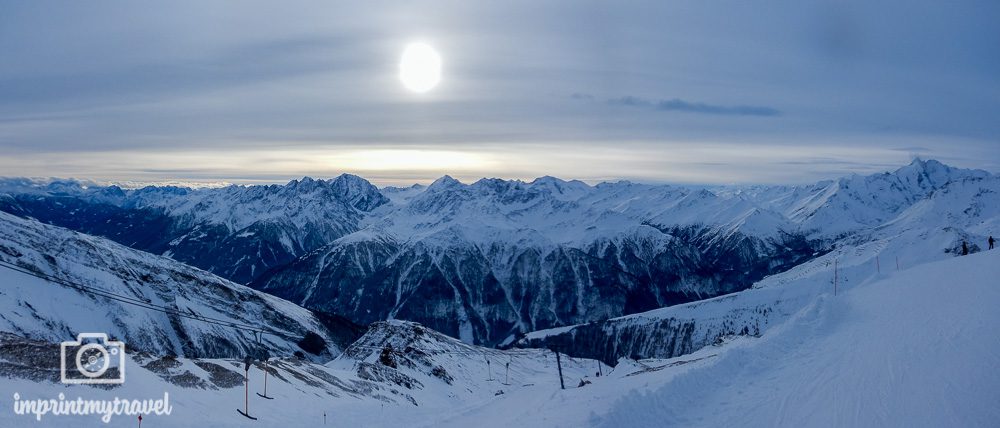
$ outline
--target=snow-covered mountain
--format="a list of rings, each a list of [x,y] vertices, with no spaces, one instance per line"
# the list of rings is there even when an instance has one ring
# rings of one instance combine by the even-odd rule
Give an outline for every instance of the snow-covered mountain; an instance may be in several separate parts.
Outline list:
[[[545,177],[530,181],[483,179],[469,185],[446,176],[429,185],[378,190],[360,178],[346,175],[330,181],[306,179],[283,186],[234,186],[218,189],[149,188],[130,190],[62,182],[41,185],[12,179],[0,186],[0,209],[110,238],[134,247],[166,255],[308,307],[339,314],[362,323],[391,319],[413,320],[466,341],[484,344],[508,343],[521,333],[607,319],[745,290],[757,281],[814,259],[844,245],[859,245],[891,234],[904,214],[913,220],[902,228],[928,230],[949,221],[955,229],[948,246],[960,245],[960,236],[987,233],[971,231],[963,221],[973,212],[955,211],[947,220],[925,205],[953,183],[992,183],[997,178],[987,172],[952,168],[935,161],[918,160],[895,171],[867,176],[853,176],[806,186],[745,186],[703,189],[621,182],[594,185]],[[952,203],[967,203],[974,190],[953,190]]]
[[[996,179],[986,172],[947,167],[937,162],[918,160],[894,172],[864,177],[856,176],[810,186],[792,187],[697,189],[618,182],[594,186],[544,177],[529,183],[487,179],[467,185],[445,176],[426,188],[392,189],[389,204],[379,207],[364,221],[362,230],[342,238],[258,279],[251,285],[304,305],[340,313],[366,323],[387,318],[413,319],[461,338],[495,345],[521,332],[600,320],[721,295],[748,288],[752,283],[824,254],[844,242],[863,243],[876,238],[872,234],[904,212],[955,182],[979,183]],[[922,228],[932,223],[916,222],[913,227]]]
[[[359,231],[339,239],[257,279],[252,286],[309,307],[321,308],[365,323],[394,318],[414,320],[467,341],[493,344],[520,332],[612,317],[737,291],[768,274],[811,258],[822,246],[794,232],[794,226],[776,214],[741,198],[723,199],[708,191],[620,183],[596,186],[544,177],[530,183],[486,179],[467,185],[445,176],[425,189],[376,209]]]
[[[285,185],[251,186],[193,189],[169,186],[126,190],[116,186],[103,187],[76,181],[37,182],[21,179],[9,179],[0,183],[0,210],[94,235],[102,236],[141,250],[164,255],[211,272],[239,283],[247,283],[268,269],[288,263],[302,254],[356,230],[365,213],[388,201],[377,189],[361,177],[345,174],[331,180],[296,179]]]
[[[814,300],[815,296],[832,291],[836,280],[840,289],[849,288],[855,284],[882,277],[887,273],[959,255],[964,241],[973,253],[985,249],[987,237],[1000,231],[1000,177],[971,175],[944,182],[938,189],[878,226],[836,241],[837,249],[784,272],[770,276],[756,283],[752,289],[716,298],[591,323],[532,332],[515,344],[524,347],[553,347],[580,356],[600,359],[613,364],[621,358],[666,358],[687,354],[735,335],[760,335],[772,326],[779,324]]]
[[[332,317],[320,316],[284,300],[250,289],[165,257],[153,255],[95,237],[0,212],[0,283],[0,330],[31,339],[57,342],[75,339],[77,334],[85,332],[103,332],[125,342],[129,348],[155,354],[194,357],[240,357],[267,348],[274,355],[291,355],[304,350],[297,343],[311,331],[323,340],[303,353],[321,361],[333,358],[356,337],[347,324],[337,325]],[[265,334],[258,339],[249,327],[280,334]]]
[[[968,170],[951,167],[934,160],[916,159],[910,164],[894,171],[866,176],[854,175],[813,185],[789,188],[779,186],[734,190],[761,205],[778,212],[805,230],[811,230],[828,237],[836,237],[880,226],[911,206],[923,200],[952,182],[990,178],[991,174],[981,170]]]

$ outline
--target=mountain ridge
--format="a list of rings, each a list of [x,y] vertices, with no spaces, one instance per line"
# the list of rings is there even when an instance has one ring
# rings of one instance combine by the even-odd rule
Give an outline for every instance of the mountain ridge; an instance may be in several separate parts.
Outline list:
[[[81,332],[98,331],[122,339],[133,349],[167,355],[194,357],[235,358],[255,354],[262,345],[281,355],[291,355],[300,349],[297,341],[312,331],[325,342],[312,351],[317,359],[331,359],[353,339],[351,331],[333,331],[327,327],[338,320],[319,318],[316,314],[283,300],[228,281],[177,261],[129,248],[103,239],[0,212],[0,275],[5,285],[1,292],[0,330],[17,333],[23,337],[56,342],[73,339]],[[257,337],[251,328],[274,332]]]
[[[107,237],[146,251],[163,254],[311,308],[341,314],[364,324],[400,316],[475,343],[496,344],[528,331],[594,321],[712,297],[749,288],[754,282],[831,251],[844,239],[862,240],[953,181],[989,180],[996,176],[984,171],[953,168],[936,161],[918,159],[894,171],[864,176],[854,175],[803,186],[739,186],[704,188],[619,182],[592,185],[545,176],[530,181],[482,179],[466,184],[446,175],[427,186],[377,189],[361,177],[346,174],[330,180],[303,178],[284,185],[234,186],[217,189],[91,187],[64,183],[18,191],[26,180],[0,182],[0,210]]]

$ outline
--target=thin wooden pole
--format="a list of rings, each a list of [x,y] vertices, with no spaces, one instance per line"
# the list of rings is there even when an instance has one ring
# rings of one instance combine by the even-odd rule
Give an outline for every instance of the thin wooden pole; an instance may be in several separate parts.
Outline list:
[[[557,366],[559,374],[561,389],[565,390],[565,387],[562,373],[560,356],[558,351],[554,350],[555,354],[556,354]]]
[[[835,296],[837,295],[838,279],[838,261],[836,258],[834,263],[835,267],[834,286],[834,292]]]

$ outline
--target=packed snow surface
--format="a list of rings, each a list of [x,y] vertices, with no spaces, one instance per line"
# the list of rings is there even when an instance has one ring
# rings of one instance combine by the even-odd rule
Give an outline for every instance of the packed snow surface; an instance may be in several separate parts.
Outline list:
[[[156,398],[170,391],[173,414],[147,418],[144,426],[256,426],[261,427],[322,426],[324,412],[329,426],[525,427],[816,426],[996,426],[1000,418],[1000,339],[995,335],[1000,303],[1000,250],[924,264],[844,286],[835,297],[829,290],[817,292],[809,304],[760,337],[738,337],[681,357],[663,360],[622,361],[613,371],[603,365],[604,376],[595,376],[596,361],[564,358],[568,389],[559,389],[552,354],[538,350],[493,351],[468,345],[412,324],[395,321],[379,325],[337,360],[325,366],[287,361],[278,362],[267,393],[276,399],[250,398],[251,412],[261,419],[249,421],[234,411],[245,404],[241,383],[187,388],[164,381],[163,368],[138,357],[125,385],[111,390],[62,385],[14,378],[1,386],[7,401],[17,391],[23,399],[53,397],[61,392],[68,396]],[[175,374],[188,370],[198,377],[208,377],[206,367],[242,374],[238,363],[228,360],[177,360],[169,370]],[[0,411],[0,426],[62,426],[74,422],[94,422],[79,416],[46,416],[41,421]],[[397,369],[380,365],[378,348],[394,345]],[[261,390],[262,373],[258,367],[251,371],[251,397]],[[513,363],[509,383],[500,364],[505,360]],[[112,426],[127,426],[131,419],[119,417]]]
[[[835,296],[825,292],[784,323],[758,338],[743,337],[674,359],[621,363],[612,374],[578,390],[534,395],[510,395],[477,410],[465,412],[427,425],[442,426],[468,426],[489,420],[488,426],[597,426],[608,427],[723,426],[820,426],[928,426],[997,426],[1000,420],[1000,338],[994,333],[1000,321],[1000,250],[932,263],[879,277],[850,287]]]

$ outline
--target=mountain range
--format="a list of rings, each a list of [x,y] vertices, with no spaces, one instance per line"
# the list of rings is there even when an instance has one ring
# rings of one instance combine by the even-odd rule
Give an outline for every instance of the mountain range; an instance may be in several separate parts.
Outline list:
[[[961,169],[919,159],[895,171],[865,176],[855,175],[803,186],[754,186],[690,187],[622,182],[594,184],[544,177],[531,181],[483,179],[467,185],[445,175],[428,186],[379,189],[362,178],[346,174],[330,180],[296,179],[285,185],[230,186],[222,188],[147,187],[131,189],[65,180],[0,180],[0,211],[112,240],[129,247],[170,258],[320,312],[338,314],[362,324],[389,319],[413,320],[467,342],[488,345],[511,344],[530,331],[596,322],[741,291],[766,278],[819,259],[841,247],[877,241],[893,230],[952,230],[934,245],[954,252],[964,239],[978,243],[989,228],[965,221],[996,205],[968,206],[966,201],[995,197],[997,177],[985,171]],[[940,210],[947,198],[954,198],[965,210]],[[607,360],[617,353],[593,356]]]

